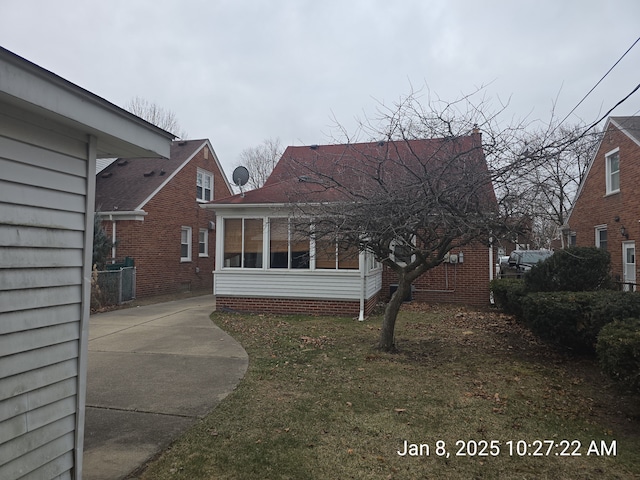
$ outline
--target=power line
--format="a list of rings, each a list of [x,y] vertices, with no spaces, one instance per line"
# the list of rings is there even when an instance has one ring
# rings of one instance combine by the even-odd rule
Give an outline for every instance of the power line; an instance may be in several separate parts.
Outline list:
[[[639,36],[633,43],[626,51],[602,77],[587,93],[578,103],[564,118],[560,123],[560,124],[564,123],[567,119],[584,101],[622,60],[640,40]],[[611,112],[615,108],[619,105],[638,89],[637,86],[631,93],[620,102],[615,105],[607,114]],[[595,123],[591,126],[594,126],[602,120],[602,118]]]

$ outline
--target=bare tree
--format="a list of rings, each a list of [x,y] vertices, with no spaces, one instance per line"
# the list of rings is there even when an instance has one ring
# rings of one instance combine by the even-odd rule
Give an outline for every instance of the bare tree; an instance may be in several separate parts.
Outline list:
[[[125,106],[126,110],[156,126],[175,135],[179,138],[186,139],[188,135],[181,128],[174,112],[163,108],[158,105],[143,98],[136,96]]]
[[[536,248],[549,248],[552,241],[558,237],[558,233],[566,221],[575,199],[578,188],[586,174],[589,163],[597,148],[602,133],[594,129],[590,130],[582,124],[570,125],[561,125],[530,132],[526,135],[523,155],[532,156],[533,162],[523,162],[516,168],[509,172],[509,179],[505,186],[521,215],[530,219],[532,228],[530,239]]]
[[[379,343],[381,350],[390,351],[395,349],[394,331],[397,314],[414,281],[426,272],[441,264],[450,250],[477,242],[488,242],[490,236],[505,229],[509,222],[501,214],[492,186],[520,164],[532,160],[520,154],[522,126],[497,129],[496,114],[488,114],[483,101],[474,105],[471,95],[453,103],[431,102],[425,107],[413,93],[391,106],[381,106],[376,119],[362,123],[362,131],[377,141],[366,143],[347,143],[342,150],[317,148],[317,156],[298,161],[290,174],[300,179],[291,203],[298,218],[314,218],[313,229],[317,244],[324,240],[330,245],[335,241],[356,251],[367,251],[398,275],[398,287],[386,307]],[[512,200],[508,192],[500,199],[508,203]],[[303,220],[299,228],[309,230]]]
[[[248,188],[252,189],[259,188],[264,184],[283,153],[283,149],[279,138],[267,138],[258,146],[245,149],[241,152],[238,164],[247,168],[249,172]]]

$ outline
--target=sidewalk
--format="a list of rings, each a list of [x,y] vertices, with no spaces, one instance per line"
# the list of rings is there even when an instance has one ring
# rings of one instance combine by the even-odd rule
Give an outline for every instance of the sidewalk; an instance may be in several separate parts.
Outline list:
[[[248,363],[247,354],[238,343],[211,322],[209,315],[214,309],[214,298],[210,295],[93,315],[90,320],[83,480],[110,480],[123,478],[168,446],[180,434],[210,411],[235,388],[246,371]]]

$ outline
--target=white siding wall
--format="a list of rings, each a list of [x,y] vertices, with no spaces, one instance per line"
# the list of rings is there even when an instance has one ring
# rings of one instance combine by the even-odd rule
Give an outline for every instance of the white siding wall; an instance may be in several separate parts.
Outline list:
[[[0,128],[0,479],[33,478],[72,478],[77,435],[80,343],[82,328],[83,264],[87,195],[87,146],[59,140],[58,145],[72,145],[68,151],[61,152],[62,148],[42,148],[38,146],[37,134],[24,129],[11,135],[21,137],[20,141],[3,136]]]
[[[241,270],[224,269],[214,273],[214,295],[251,297],[316,299],[339,300],[359,300],[362,292],[362,279],[359,271],[327,271],[265,270]],[[366,297],[369,298],[381,289],[381,272],[373,272],[366,278]]]
[[[382,289],[382,268],[379,268],[366,274],[366,291],[365,298],[368,299],[372,297]]]

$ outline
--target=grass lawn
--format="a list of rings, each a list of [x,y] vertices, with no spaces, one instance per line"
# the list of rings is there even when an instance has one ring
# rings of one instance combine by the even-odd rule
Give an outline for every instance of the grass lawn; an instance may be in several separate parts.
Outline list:
[[[250,356],[249,370],[237,389],[207,416],[136,477],[147,480],[178,479],[504,479],[640,479],[640,395],[627,393],[600,373],[593,358],[573,358],[540,343],[507,315],[458,308],[406,305],[400,315],[396,329],[397,355],[376,351],[381,317],[373,317],[364,322],[343,318],[293,317],[213,313],[212,320],[242,344]],[[409,454],[402,456],[406,443]]]

